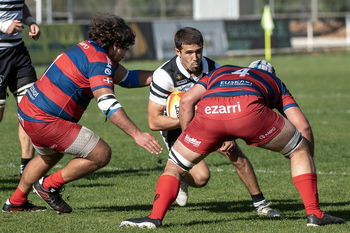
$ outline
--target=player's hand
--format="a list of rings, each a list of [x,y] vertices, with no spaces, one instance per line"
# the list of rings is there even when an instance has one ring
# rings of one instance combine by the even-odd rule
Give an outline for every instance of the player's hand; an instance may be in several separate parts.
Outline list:
[[[226,141],[222,144],[221,149],[220,147],[217,151],[228,155],[229,154],[235,150],[235,145],[234,141]]]
[[[13,34],[17,33],[17,32],[22,30],[23,27],[24,29],[24,27],[21,21],[19,20],[12,20],[12,24],[8,27],[5,33],[8,34]]]
[[[39,39],[41,33],[39,27],[34,23],[30,25],[30,29],[31,31],[29,32],[29,36],[31,36],[34,41],[35,39],[35,41]]]
[[[157,154],[161,153],[163,148],[162,147],[156,139],[151,135],[148,133],[142,132],[138,134],[134,139],[138,145],[146,149],[148,152]]]

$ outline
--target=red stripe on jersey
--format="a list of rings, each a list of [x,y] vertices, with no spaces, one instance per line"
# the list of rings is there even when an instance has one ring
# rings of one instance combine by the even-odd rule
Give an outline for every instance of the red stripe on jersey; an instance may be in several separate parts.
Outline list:
[[[84,41],[84,42],[78,44],[78,45],[82,50],[86,56],[86,57],[89,61],[91,63],[90,59],[95,56],[96,52],[96,50],[93,45],[91,45],[88,41]]]
[[[54,121],[56,117],[54,117],[51,115],[50,115],[43,111],[35,105],[30,102],[27,96],[28,95],[24,95],[21,101],[20,106],[26,106],[23,108],[21,108],[22,112],[25,114],[38,120],[47,121]]]
[[[89,81],[79,70],[76,66],[65,53],[63,53],[61,58],[56,61],[55,63],[60,70],[62,72],[76,84],[83,89],[83,88],[87,88],[90,87]]]
[[[96,51],[95,47],[88,42],[89,41],[84,41],[83,43],[79,43],[78,45],[82,50],[85,54],[90,63],[97,62],[108,63],[109,60],[110,62],[110,64],[115,68],[111,61],[106,53],[100,51]],[[89,47],[86,47],[87,46]]]
[[[56,104],[70,115],[74,117],[76,119],[80,119],[82,114],[86,109],[83,107],[77,104],[71,97],[67,95],[60,89],[54,85],[44,74],[41,79],[37,84],[38,89],[48,98]],[[43,86],[45,88],[40,88]],[[59,98],[56,97],[59,96]]]
[[[104,86],[108,85],[109,86],[113,89],[114,87],[114,83],[112,78],[106,75],[98,75],[93,77],[92,77],[89,79],[91,88],[92,90],[96,87],[100,86]]]

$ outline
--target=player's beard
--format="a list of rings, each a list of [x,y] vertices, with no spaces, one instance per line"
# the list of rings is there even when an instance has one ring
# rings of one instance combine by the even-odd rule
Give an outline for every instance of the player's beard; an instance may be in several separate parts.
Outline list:
[[[202,62],[193,62],[190,67],[189,71],[191,72],[189,73],[195,73],[199,71],[201,71],[202,64],[200,63]],[[194,66],[194,64],[197,64],[197,66]]]

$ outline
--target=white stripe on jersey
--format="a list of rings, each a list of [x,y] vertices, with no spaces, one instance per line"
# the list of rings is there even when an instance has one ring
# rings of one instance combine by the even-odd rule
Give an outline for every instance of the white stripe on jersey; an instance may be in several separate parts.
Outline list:
[[[0,21],[2,22],[10,20],[22,20],[22,14],[23,14],[22,10],[24,3],[24,1],[14,0],[0,0]],[[20,31],[15,34],[9,35],[5,33],[1,32],[0,33],[0,50],[3,49],[16,46],[22,42],[22,31]]]

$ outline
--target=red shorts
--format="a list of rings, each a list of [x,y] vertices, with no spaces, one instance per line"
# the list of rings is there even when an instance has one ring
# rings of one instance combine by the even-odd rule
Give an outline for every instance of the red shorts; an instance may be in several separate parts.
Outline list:
[[[263,144],[269,141],[273,138],[280,132],[284,125],[284,117],[266,106],[262,100],[255,96],[245,95],[244,96],[226,97],[210,97],[203,100],[198,103],[195,117],[184,131],[178,138],[186,147],[195,152],[202,154],[207,154],[217,150],[221,147],[223,142],[241,138],[249,145],[255,146]]]
[[[77,137],[82,127],[81,125],[65,120],[58,118],[54,121],[45,123],[40,123],[30,122],[20,118],[20,122],[23,128],[28,135],[31,139],[33,144],[38,147],[47,147],[53,150],[58,152],[63,151],[69,147],[73,143]]]

